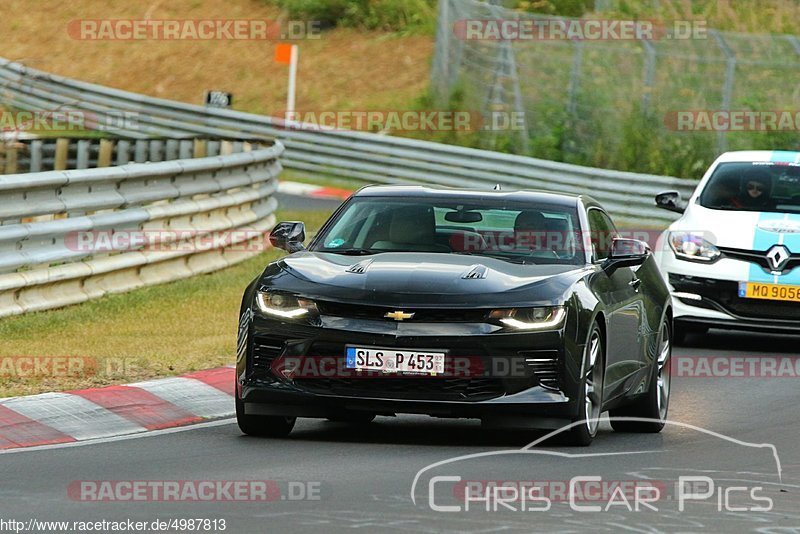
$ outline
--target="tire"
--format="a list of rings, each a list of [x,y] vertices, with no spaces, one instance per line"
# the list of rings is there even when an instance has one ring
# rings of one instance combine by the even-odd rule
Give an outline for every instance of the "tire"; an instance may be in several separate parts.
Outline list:
[[[350,412],[346,413],[338,414],[335,416],[328,417],[327,420],[333,422],[338,422],[358,424],[366,424],[370,423],[375,419],[376,415],[370,413]]]
[[[651,382],[648,392],[635,400],[632,404],[610,411],[611,425],[614,430],[620,432],[645,433],[658,433],[664,428],[668,414],[671,383],[672,340],[669,322],[664,320],[659,332],[657,347],[657,354],[652,367]],[[625,421],[615,420],[614,417],[636,417],[650,419],[653,421]]]
[[[243,433],[250,436],[263,437],[283,438],[288,436],[292,430],[296,422],[296,417],[249,415],[244,414],[244,404],[240,399],[237,392],[235,404],[236,404],[236,415],[238,426]]]
[[[605,364],[603,338],[599,326],[595,323],[593,327],[585,350],[584,361],[582,368],[583,376],[581,380],[581,388],[583,392],[583,405],[580,414],[572,423],[581,423],[575,425],[570,429],[565,437],[568,444],[576,446],[589,446],[597,434],[599,426],[599,419],[602,412],[603,390],[605,371]]]

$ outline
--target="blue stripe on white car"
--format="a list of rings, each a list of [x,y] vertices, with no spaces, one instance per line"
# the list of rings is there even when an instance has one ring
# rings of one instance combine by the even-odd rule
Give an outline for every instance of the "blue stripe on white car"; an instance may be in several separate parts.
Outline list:
[[[777,163],[800,163],[800,152],[788,151],[773,151],[772,156],[771,154],[770,162]]]
[[[772,246],[781,244],[785,246],[793,253],[800,253],[800,233],[781,233],[764,230],[761,223],[772,221],[781,221],[794,223],[800,225],[800,215],[796,214],[770,213],[761,213],[755,230],[752,250],[759,251],[768,251]],[[756,264],[750,264],[748,282],[774,283],[792,285],[800,285],[800,269],[795,269],[784,275],[772,275]],[[773,163],[800,163],[800,152],[774,151],[769,159]]]

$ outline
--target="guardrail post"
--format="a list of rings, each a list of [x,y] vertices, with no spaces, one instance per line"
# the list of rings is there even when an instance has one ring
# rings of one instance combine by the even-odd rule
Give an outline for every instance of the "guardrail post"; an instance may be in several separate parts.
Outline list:
[[[69,139],[63,138],[59,138],[56,142],[56,148],[54,162],[54,170],[66,170],[68,163],[69,146],[70,144]]]
[[[39,172],[42,170],[43,158],[42,150],[43,146],[43,141],[38,139],[32,141],[30,145],[30,165],[29,172]]]
[[[111,163],[112,155],[114,148],[114,144],[112,140],[106,139],[101,139],[99,145],[97,164],[97,168],[108,167]]]
[[[89,168],[89,154],[90,140],[79,140],[77,146],[76,169],[84,169]]]
[[[5,174],[17,174],[18,157],[17,148],[12,146],[11,146],[6,149],[5,154],[6,154],[5,161]]]
[[[117,154],[116,163],[118,165],[124,165],[130,162],[130,141],[122,139],[117,142],[116,150]]]
[[[201,158],[206,157],[207,153],[207,140],[201,139],[194,139],[194,149],[193,158]]]
[[[193,156],[193,141],[189,140],[179,140],[179,159],[191,159]]]
[[[148,156],[148,152],[149,142],[146,140],[138,140],[135,142],[134,163],[143,163],[147,161]]]
[[[153,140],[150,142],[149,161],[154,162],[158,162],[163,161],[163,141],[159,140]]]
[[[175,139],[170,139],[166,141],[165,156],[165,160],[169,161],[171,160],[178,159],[179,141]]]

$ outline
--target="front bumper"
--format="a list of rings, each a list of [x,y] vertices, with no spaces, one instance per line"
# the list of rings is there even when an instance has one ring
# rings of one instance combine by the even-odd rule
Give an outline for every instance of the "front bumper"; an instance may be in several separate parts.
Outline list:
[[[712,264],[696,263],[677,259],[671,251],[663,251],[659,260],[659,265],[672,293],[674,319],[676,326],[698,326],[728,329],[775,332],[796,333],[800,327],[800,303],[749,299],[738,296],[738,283],[749,279],[751,263],[729,258],[724,258]]]
[[[583,346],[575,344],[567,334],[569,322],[559,330],[509,333],[499,327],[484,323],[415,323],[323,316],[319,325],[277,320],[256,315],[250,321],[246,353],[237,363],[237,392],[247,414],[311,417],[331,417],[346,411],[360,411],[381,414],[411,413],[445,417],[480,418],[485,424],[518,425],[526,423],[539,428],[558,428],[578,414],[577,390]],[[436,377],[408,375],[364,375],[344,367],[345,345],[407,349],[444,350],[448,353],[445,375]]]

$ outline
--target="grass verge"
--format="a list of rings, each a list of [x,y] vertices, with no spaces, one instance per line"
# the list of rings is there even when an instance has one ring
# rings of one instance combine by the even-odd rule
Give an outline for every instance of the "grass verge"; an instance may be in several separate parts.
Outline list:
[[[4,397],[94,387],[172,375],[234,363],[239,305],[244,288],[272,261],[283,255],[283,251],[272,250],[221,271],[171,283],[106,297],[67,308],[0,319],[0,397]],[[328,212],[296,212],[285,210],[277,213],[278,220],[303,220],[314,233],[328,217]],[[38,369],[29,367],[23,358],[37,358],[46,363]]]

